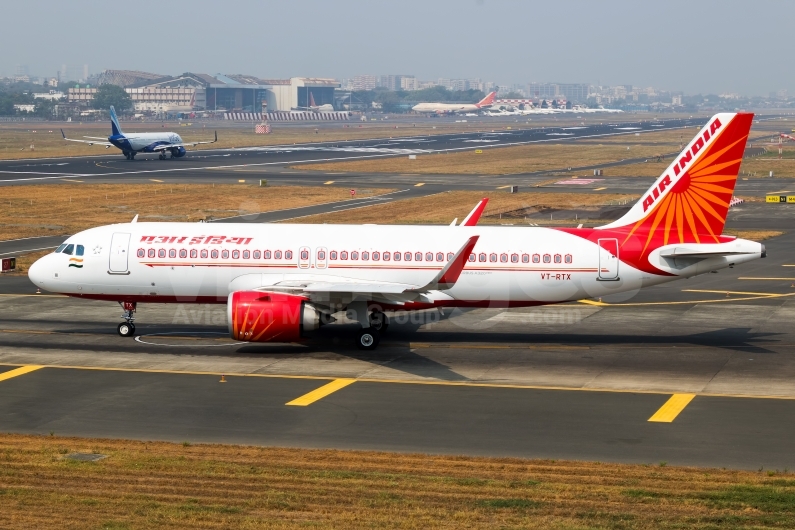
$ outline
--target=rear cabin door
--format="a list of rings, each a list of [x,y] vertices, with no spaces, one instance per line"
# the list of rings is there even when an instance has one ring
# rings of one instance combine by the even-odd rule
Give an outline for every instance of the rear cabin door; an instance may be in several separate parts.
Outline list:
[[[598,239],[599,251],[599,268],[598,279],[603,280],[619,280],[619,249],[617,239]]]
[[[128,270],[128,265],[129,243],[131,235],[128,233],[114,233],[112,237],[109,261],[109,271],[115,273],[126,273]]]

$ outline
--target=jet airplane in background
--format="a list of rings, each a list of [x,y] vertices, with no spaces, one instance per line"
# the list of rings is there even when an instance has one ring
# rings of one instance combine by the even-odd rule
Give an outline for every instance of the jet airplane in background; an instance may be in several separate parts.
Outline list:
[[[334,112],[334,107],[330,104],[317,105],[314,99],[312,92],[309,92],[309,107],[295,107],[290,110],[304,112],[308,111],[311,112]]]
[[[451,307],[520,307],[559,303],[624,293],[733,266],[767,256],[763,244],[722,234],[753,118],[751,113],[721,113],[712,117],[680,154],[623,217],[606,225],[595,227],[558,227],[478,226],[476,221],[487,205],[485,200],[459,225],[441,226],[385,225],[238,224],[208,225],[203,223],[135,222],[91,228],[69,237],[56,251],[39,259],[29,268],[29,277],[39,288],[79,298],[120,302],[124,310],[118,334],[129,337],[135,333],[133,322],[137,303],[227,303],[229,333],[234,340],[248,342],[293,342],[325,323],[334,322],[337,312],[360,323],[356,346],[373,350],[389,324],[385,312],[415,311]]]
[[[494,103],[496,96],[496,92],[490,92],[487,96],[477,103],[473,104],[428,103],[420,103],[411,108],[415,112],[431,114],[444,114],[471,113],[481,111],[490,108]]]
[[[217,142],[217,131],[214,140],[187,143],[183,141],[179,134],[171,132],[156,132],[125,134],[121,129],[114,107],[110,106],[110,111],[112,134],[106,138],[89,137],[85,140],[67,138],[61,128],[63,139],[69,141],[84,143],[91,145],[103,145],[107,148],[116,147],[121,150],[128,160],[134,160],[136,153],[158,153],[161,160],[166,160],[166,152],[170,152],[171,158],[177,158],[185,156],[186,152],[185,146],[195,146],[201,144],[209,144]]]

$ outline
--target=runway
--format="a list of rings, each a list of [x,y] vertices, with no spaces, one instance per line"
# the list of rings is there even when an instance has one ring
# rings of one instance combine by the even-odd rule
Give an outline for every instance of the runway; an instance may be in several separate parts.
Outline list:
[[[440,153],[538,143],[559,142],[701,126],[707,119],[698,118],[620,123],[619,122],[569,127],[546,127],[513,130],[497,129],[492,132],[476,132],[404,137],[397,136],[388,138],[339,142],[327,142],[217,150],[191,151],[185,158],[161,161],[154,155],[141,154],[135,161],[125,160],[117,151],[101,156],[47,159],[0,161],[0,185],[32,183],[61,182],[65,180],[88,179],[92,182],[118,182],[121,177],[127,182],[166,178],[173,182],[219,181],[243,178],[237,171],[254,169],[259,173],[289,165],[313,162],[362,159]]]
[[[12,432],[278,445],[650,463],[765,469],[793,468],[792,438],[795,409],[795,333],[792,328],[795,275],[791,251],[795,233],[766,241],[768,259],[623,296],[529,309],[483,309],[396,317],[380,348],[374,354],[353,349],[354,325],[327,325],[300,345],[236,344],[227,338],[224,306],[146,305],[139,308],[138,339],[123,339],[114,333],[119,309],[113,304],[34,294],[25,277],[0,277],[0,372],[26,367],[16,377],[0,376],[0,425]]]

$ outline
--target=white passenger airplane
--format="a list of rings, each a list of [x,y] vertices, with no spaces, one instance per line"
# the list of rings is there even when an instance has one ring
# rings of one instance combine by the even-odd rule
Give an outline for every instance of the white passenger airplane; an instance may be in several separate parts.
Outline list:
[[[519,307],[558,303],[631,291],[744,263],[767,255],[762,243],[721,235],[754,114],[722,112],[711,119],[636,204],[620,220],[595,228],[564,228],[476,226],[485,201],[459,226],[413,226],[163,223],[128,223],[93,228],[72,236],[53,253],[39,259],[29,270],[29,278],[40,288],[76,297],[120,302],[124,309],[119,335],[134,335],[134,313],[138,302],[227,303],[229,331],[234,340],[257,342],[293,342],[343,311],[362,325],[356,341],[359,348],[374,349],[388,324],[385,312],[451,307]]]
[[[217,131],[213,141],[207,141],[184,143],[179,134],[171,132],[160,132],[125,134],[121,129],[113,105],[110,109],[112,135],[106,138],[86,137],[90,139],[84,140],[67,138],[61,128],[63,139],[69,141],[84,143],[91,145],[103,145],[107,148],[114,146],[120,149],[128,160],[134,160],[136,153],[159,153],[159,160],[165,160],[167,151],[171,153],[171,158],[177,158],[185,156],[186,152],[185,146],[195,146],[201,144],[209,144],[217,142]]]
[[[298,112],[304,112],[308,111],[313,112],[335,112],[333,105],[329,104],[317,105],[314,99],[312,92],[310,90],[309,95],[309,107],[295,107],[290,110]]]
[[[438,114],[471,113],[476,112],[490,108],[493,104],[496,96],[496,92],[492,92],[476,104],[460,104],[438,103],[420,103],[411,108],[413,111],[421,113]]]

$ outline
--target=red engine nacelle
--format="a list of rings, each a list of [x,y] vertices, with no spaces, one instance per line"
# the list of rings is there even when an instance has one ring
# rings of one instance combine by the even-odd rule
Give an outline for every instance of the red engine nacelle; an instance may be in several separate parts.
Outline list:
[[[320,313],[308,303],[306,298],[288,294],[251,291],[239,291],[229,294],[227,307],[230,335],[234,340],[257,342],[290,342],[300,339],[303,332],[317,329],[320,324]]]

